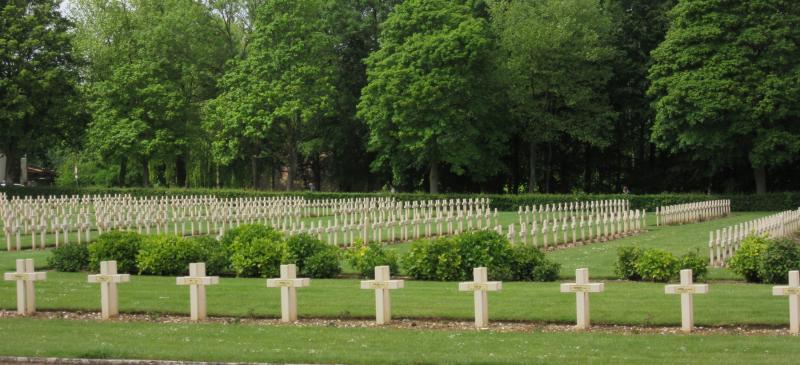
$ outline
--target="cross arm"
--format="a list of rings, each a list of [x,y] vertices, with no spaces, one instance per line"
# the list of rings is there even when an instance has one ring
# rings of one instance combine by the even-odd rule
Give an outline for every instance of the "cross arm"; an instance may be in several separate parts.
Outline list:
[[[210,277],[177,277],[176,280],[177,285],[213,285],[219,283],[219,277],[215,276]]]
[[[665,294],[707,294],[709,290],[709,286],[706,284],[696,284],[686,285],[677,284],[673,285],[665,285]]]
[[[498,291],[502,289],[502,282],[497,281],[493,282],[478,283],[472,282],[459,282],[459,291],[476,291],[480,290],[489,291]]]
[[[404,288],[404,280],[390,280],[382,281],[370,280],[361,281],[361,289],[400,289]]]
[[[310,278],[297,278],[295,279],[267,279],[267,287],[273,288],[278,287],[305,287],[310,286]]]
[[[97,274],[93,275],[88,275],[88,283],[96,283],[111,282],[115,283],[130,282],[130,274],[116,274],[112,275],[106,274]]]
[[[800,295],[800,287],[779,286],[775,286],[772,291],[775,296],[797,295]]]
[[[14,272],[4,273],[4,280],[9,281],[21,280],[26,281],[35,281],[46,280],[46,272],[30,272],[22,273]]]
[[[560,291],[563,293],[568,293],[591,292],[604,292],[604,283],[574,284],[576,283],[562,283],[560,286]]]

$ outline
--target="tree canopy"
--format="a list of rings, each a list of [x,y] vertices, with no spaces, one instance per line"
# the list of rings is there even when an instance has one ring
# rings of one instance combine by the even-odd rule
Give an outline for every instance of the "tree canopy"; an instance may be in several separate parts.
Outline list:
[[[275,190],[402,191],[514,193],[525,192],[689,192],[740,192],[796,189],[800,171],[800,102],[796,96],[800,90],[800,5],[788,0],[534,0],[69,0],[0,0],[0,152],[6,159],[7,180],[18,181],[20,157],[59,173],[55,184],[192,187],[238,187]]]

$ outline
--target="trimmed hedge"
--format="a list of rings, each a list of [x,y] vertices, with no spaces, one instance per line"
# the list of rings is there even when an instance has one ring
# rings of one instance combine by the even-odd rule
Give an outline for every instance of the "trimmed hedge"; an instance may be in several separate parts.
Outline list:
[[[203,195],[213,195],[224,198],[264,196],[298,196],[310,199],[325,199],[367,197],[390,196],[402,201],[408,201],[449,198],[458,199],[484,197],[491,199],[493,208],[504,211],[515,211],[519,206],[592,200],[621,199],[629,199],[633,209],[645,209],[652,211],[659,206],[720,199],[731,199],[732,211],[780,211],[800,208],[800,192],[784,192],[759,195],[745,194],[721,194],[717,195],[695,194],[658,194],[636,195],[606,194],[521,194],[517,195],[507,194],[440,194],[434,195],[423,193],[362,193],[316,192],[301,191],[293,192],[232,189],[124,188],[110,188],[88,187],[83,188],[65,187],[39,187],[33,188],[7,187],[0,190],[10,196],[37,196],[87,194],[128,194],[136,196]]]
[[[617,260],[615,264],[615,272],[621,279],[639,281],[639,280],[659,282],[666,282],[679,277],[680,269],[692,269],[693,280],[704,280],[708,270],[708,259],[697,250],[691,251],[682,256],[678,257],[667,251],[657,248],[642,249],[637,246],[624,246],[617,249]]]
[[[135,232],[119,231],[111,231],[101,235],[93,242],[88,245],[89,257],[89,270],[95,272],[99,271],[100,261],[113,260],[117,261],[118,269],[119,273],[125,273],[134,274],[138,273],[136,258],[144,236]]]
[[[147,236],[142,243],[137,258],[137,266],[141,274],[167,276],[187,275],[190,262],[191,263],[207,261],[207,253],[200,241],[190,239],[175,235],[170,234],[168,235],[159,235]],[[207,274],[212,275],[212,273],[207,271]]]

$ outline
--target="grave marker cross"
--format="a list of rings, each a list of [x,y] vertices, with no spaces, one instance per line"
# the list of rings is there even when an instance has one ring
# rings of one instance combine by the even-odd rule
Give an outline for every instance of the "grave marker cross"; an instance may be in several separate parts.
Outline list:
[[[589,283],[588,269],[582,268],[576,270],[576,283],[562,283],[560,287],[562,293],[576,293],[576,303],[577,321],[576,328],[584,330],[590,327],[589,293],[598,293],[604,291],[604,283]]]
[[[682,331],[687,332],[687,333],[692,331],[694,326],[693,305],[693,294],[707,294],[709,289],[707,284],[693,284],[691,269],[684,269],[680,271],[680,285],[665,285],[665,294],[681,294],[681,300]]]
[[[474,291],[474,297],[475,323],[476,328],[484,328],[488,327],[488,302],[487,291],[498,291],[502,289],[502,282],[497,281],[489,282],[486,267],[473,268],[473,276],[474,278],[472,282],[463,282],[459,283],[459,291]]]
[[[100,264],[100,274],[92,275],[88,276],[88,283],[99,283],[101,290],[101,311],[103,319],[108,319],[117,316],[119,312],[118,307],[118,300],[117,283],[130,282],[130,274],[117,274],[117,261],[102,261]]]
[[[219,276],[206,276],[205,263],[191,263],[189,276],[183,277],[178,277],[176,281],[177,285],[186,285],[190,286],[190,303],[191,319],[195,321],[206,319],[206,299],[205,286],[219,284]]]
[[[789,296],[790,318],[790,332],[794,334],[800,334],[800,271],[789,271],[789,281],[788,286],[777,286],[773,287],[773,295],[778,296]]]
[[[33,259],[16,259],[16,272],[10,272],[3,274],[6,281],[17,281],[17,313],[21,315],[27,315],[32,314],[36,311],[35,300],[35,293],[34,282],[39,281],[46,280],[46,272],[34,272],[34,263]]]
[[[281,322],[291,322],[297,320],[297,309],[296,288],[301,287],[308,287],[310,284],[310,278],[297,278],[296,275],[296,264],[280,265],[280,279],[268,279],[266,284],[268,288],[281,288]]]
[[[369,280],[361,281],[361,289],[375,289],[376,319],[376,323],[380,325],[385,324],[391,321],[391,311],[390,290],[395,289],[400,289],[404,288],[404,280],[391,280],[389,266],[376,266],[375,271],[374,280]]]

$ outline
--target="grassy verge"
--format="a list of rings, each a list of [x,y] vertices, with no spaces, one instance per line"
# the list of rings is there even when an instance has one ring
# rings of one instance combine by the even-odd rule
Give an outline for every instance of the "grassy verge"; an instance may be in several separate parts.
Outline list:
[[[710,294],[695,296],[695,317],[698,325],[754,325],[787,326],[788,301],[784,297],[772,297],[770,285],[738,284],[712,284]],[[678,326],[680,322],[680,296],[663,294],[663,284],[622,282],[608,282],[604,293],[592,295],[592,319],[595,323]],[[552,323],[572,323],[575,319],[575,296],[560,293],[558,283],[533,283],[511,282],[504,284],[503,291],[489,294],[490,319],[537,321]],[[473,315],[473,297],[468,293],[458,292],[455,282],[406,281],[406,289],[392,291],[393,315],[403,318],[447,318],[470,320]],[[310,288],[298,289],[298,312],[301,317],[326,318],[374,318],[373,291],[359,289],[359,280],[313,280]],[[207,288],[209,315],[249,317],[279,317],[279,290],[266,289],[264,279],[245,279],[223,278],[219,285]],[[188,314],[188,288],[176,285],[173,277],[134,276],[131,282],[119,286],[121,311],[132,313]],[[49,273],[48,280],[36,284],[38,309],[51,310],[99,311],[99,286],[87,283],[86,274]],[[15,309],[15,283],[5,282],[0,288],[0,309]]]
[[[101,358],[161,359],[182,360],[313,363],[380,364],[639,364],[683,363],[700,364],[795,364],[797,359],[793,355],[797,339],[789,337],[756,337],[721,335],[699,336],[666,335],[627,335],[592,333],[499,333],[493,332],[408,330],[383,328],[363,329],[313,327],[199,324],[132,323],[25,319],[0,319],[0,332],[19,334],[0,341],[0,355]]]

